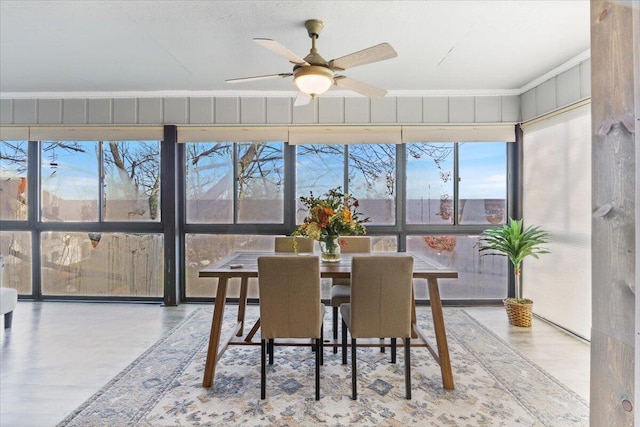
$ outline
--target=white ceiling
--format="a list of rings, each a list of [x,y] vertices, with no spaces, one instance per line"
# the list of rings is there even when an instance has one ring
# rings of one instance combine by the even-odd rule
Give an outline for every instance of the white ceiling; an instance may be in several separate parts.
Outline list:
[[[589,0],[456,1],[190,1],[115,1],[16,1],[0,0],[0,96],[5,97],[56,96],[115,96],[134,93],[156,94],[166,96],[173,94],[295,94],[291,79],[273,79],[232,85],[223,81],[229,78],[287,72],[293,68],[285,59],[253,43],[253,37],[272,38],[304,58],[312,44],[303,24],[308,19],[322,19],[326,25],[316,44],[321,55],[329,60],[383,42],[389,42],[399,54],[396,58],[347,70],[344,75],[387,90],[392,94],[519,94],[542,76],[572,65],[589,56],[590,36]],[[334,88],[329,93],[345,94]]]

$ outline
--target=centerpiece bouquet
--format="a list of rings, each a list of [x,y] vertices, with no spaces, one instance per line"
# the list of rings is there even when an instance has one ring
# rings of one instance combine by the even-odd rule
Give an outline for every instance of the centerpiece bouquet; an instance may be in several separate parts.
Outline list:
[[[359,206],[358,200],[353,195],[342,193],[341,186],[330,190],[321,197],[315,197],[311,191],[309,197],[302,196],[299,200],[304,204],[308,211],[303,223],[296,229],[292,235],[307,236],[315,240],[319,241],[322,252],[322,260],[326,262],[339,261],[340,257],[340,250],[338,238],[341,235],[363,235],[367,233],[364,223],[369,222],[370,218],[361,218],[357,210]]]

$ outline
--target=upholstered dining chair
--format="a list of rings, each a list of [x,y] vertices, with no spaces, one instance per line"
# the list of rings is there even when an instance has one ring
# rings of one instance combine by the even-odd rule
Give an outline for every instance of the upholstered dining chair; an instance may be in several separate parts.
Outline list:
[[[351,335],[352,393],[352,399],[357,401],[356,339],[361,338],[391,338],[391,362],[396,363],[396,338],[404,338],[405,386],[406,398],[411,400],[410,356],[413,261],[412,256],[386,256],[353,257],[351,272],[351,302],[340,306],[342,321],[342,362],[346,365],[347,329]]]
[[[270,346],[269,363],[273,364],[273,353],[276,338],[309,338],[311,342],[297,344],[314,347],[315,353],[315,399],[320,400],[320,369],[323,353],[323,337],[322,328],[324,313],[324,306],[321,301],[319,256],[304,256],[286,255],[284,256],[258,256],[258,275],[261,328],[261,400],[266,398],[266,368],[267,346]]]
[[[297,245],[297,252],[302,253],[312,253],[314,250],[314,240],[304,236],[276,236],[274,241],[275,245],[274,251],[280,253],[294,253],[295,251],[293,244],[295,238]],[[247,337],[250,339],[256,334],[260,327],[260,318],[258,318],[252,327]],[[272,351],[270,347],[268,351]],[[269,357],[272,357],[271,353]]]
[[[295,238],[297,248],[297,252],[304,253],[314,252],[314,240],[310,238],[302,236],[275,236],[275,252],[295,252],[293,243]]]
[[[350,279],[333,279],[330,296],[330,305],[332,306],[333,334],[334,341],[338,339],[338,309],[341,304],[350,302]],[[339,242],[342,253],[371,253],[371,238],[368,236],[340,236]],[[333,353],[337,353],[337,347],[334,346]]]

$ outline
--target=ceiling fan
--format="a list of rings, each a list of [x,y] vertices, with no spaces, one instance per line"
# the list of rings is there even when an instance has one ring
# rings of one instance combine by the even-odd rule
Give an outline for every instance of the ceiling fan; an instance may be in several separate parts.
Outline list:
[[[319,54],[316,48],[316,42],[324,25],[322,21],[313,19],[304,22],[309,36],[312,40],[312,46],[309,54],[303,59],[276,41],[263,38],[253,38],[255,43],[285,58],[294,65],[292,72],[231,79],[225,81],[229,83],[235,83],[275,78],[284,78],[293,76],[293,81],[299,90],[294,106],[307,105],[312,99],[325,92],[333,85],[356,92],[368,97],[384,97],[388,91],[349,78],[338,73],[350,68],[396,57],[397,53],[389,43],[383,43],[328,61]]]

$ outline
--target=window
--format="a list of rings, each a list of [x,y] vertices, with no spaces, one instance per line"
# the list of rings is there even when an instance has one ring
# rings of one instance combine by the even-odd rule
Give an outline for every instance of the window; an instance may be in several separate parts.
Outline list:
[[[302,223],[306,214],[304,205],[300,201],[300,196],[308,197],[311,192],[316,196],[323,195],[332,188],[341,187],[344,191],[344,160],[345,146],[337,144],[328,145],[326,144],[318,144],[314,145],[300,145],[296,146],[297,150],[296,160],[297,164],[296,169],[296,224]]]
[[[160,221],[159,208],[160,198],[159,141],[49,141],[41,143],[41,175],[42,221],[78,221],[82,222],[111,221]],[[102,206],[102,219],[99,214],[99,206]],[[101,186],[105,191],[101,197]]]
[[[48,295],[87,296],[161,297],[163,292],[163,237],[159,234],[76,232],[47,232],[42,234],[41,242],[42,262],[42,292]]]
[[[297,223],[301,223],[305,216],[304,207],[299,200],[300,196],[308,196],[310,192],[317,196],[324,194],[330,189],[338,187],[353,195],[359,200],[360,206],[359,210],[372,219],[370,224],[387,225],[395,225],[396,169],[396,146],[392,144],[352,144],[348,145],[332,144],[318,144],[314,145],[297,145],[296,189],[297,205]],[[347,157],[347,167],[348,179],[345,185],[345,153]]]
[[[0,220],[27,220],[28,209],[28,183],[27,174],[28,164],[27,147],[28,143],[25,141],[0,141]]]
[[[3,258],[4,266],[2,270],[2,286],[13,287],[17,290],[19,294],[32,294],[32,269],[31,231],[0,231],[0,253]]]
[[[447,267],[454,269],[458,272],[459,278],[455,280],[455,284],[446,285],[447,282],[453,282],[453,279],[440,279],[443,285],[439,288],[443,299],[501,299],[507,297],[507,261],[505,257],[479,255],[478,235],[445,234],[447,235],[431,235],[407,236],[407,250],[423,254],[428,257]],[[416,281],[416,299],[423,299],[428,298],[426,280],[421,284]]]
[[[407,224],[445,224],[484,225],[506,223],[506,196],[507,190],[506,167],[506,142],[473,142],[471,143],[415,143],[407,144],[406,181],[407,193],[406,220]]]
[[[56,142],[41,142],[41,215],[42,221],[84,221],[93,222],[98,221],[99,183],[99,146],[97,141],[56,141]]]
[[[230,142],[214,143],[186,143],[186,179],[187,223],[229,224],[238,223],[282,223],[284,219],[284,169],[283,142],[269,142],[265,143],[251,142],[234,143]]]
[[[500,224],[506,222],[506,144],[502,142],[492,143],[459,143],[459,174],[460,224]]]
[[[396,144],[354,144],[348,146],[349,154],[348,158],[349,192],[358,198],[360,205],[360,211],[371,219],[370,225],[394,225],[396,221]]]
[[[406,145],[406,224],[453,224],[453,203],[454,143],[411,143]]]
[[[104,220],[109,221],[160,221],[160,158],[159,141],[104,141],[103,146],[104,172]]]

